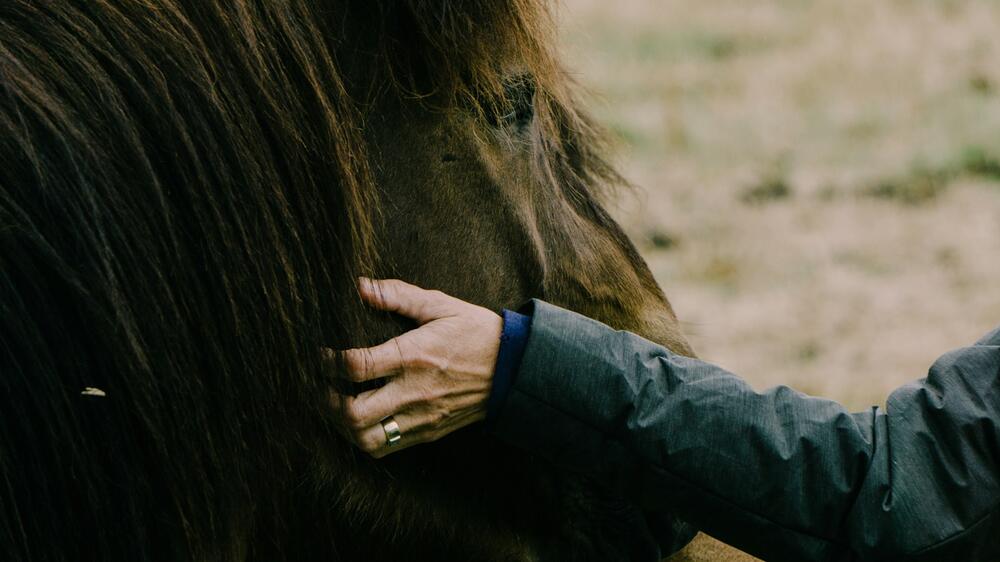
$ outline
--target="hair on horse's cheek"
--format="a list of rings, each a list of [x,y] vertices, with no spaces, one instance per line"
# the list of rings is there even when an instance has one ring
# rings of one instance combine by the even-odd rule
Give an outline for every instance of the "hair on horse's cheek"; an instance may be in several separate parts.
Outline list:
[[[457,162],[458,158],[456,155],[450,153],[446,153],[441,157],[441,161],[445,163]]]

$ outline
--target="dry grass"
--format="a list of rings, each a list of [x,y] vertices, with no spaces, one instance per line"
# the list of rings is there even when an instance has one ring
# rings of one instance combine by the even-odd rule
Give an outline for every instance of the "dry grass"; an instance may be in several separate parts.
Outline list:
[[[759,387],[782,383],[859,408],[883,401],[890,389],[923,375],[935,357],[947,350],[970,342],[1000,322],[1000,71],[1000,5],[990,0],[818,0],[810,3],[787,0],[565,0],[562,13],[565,50],[581,81],[602,98],[595,104],[596,114],[622,138],[622,169],[643,190],[621,202],[619,216],[640,246],[702,356],[737,371]]]

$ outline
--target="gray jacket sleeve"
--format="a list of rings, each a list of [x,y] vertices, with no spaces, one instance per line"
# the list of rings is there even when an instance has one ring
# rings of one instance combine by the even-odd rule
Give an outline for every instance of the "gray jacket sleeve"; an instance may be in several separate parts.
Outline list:
[[[927,378],[893,391],[885,407],[852,414],[833,401],[809,397],[783,386],[758,393],[738,377],[718,367],[672,353],[658,345],[540,301],[535,301],[531,332],[518,375],[493,429],[500,437],[573,470],[588,473],[647,509],[671,509],[713,536],[769,560],[1000,560],[1000,328],[974,345],[944,354],[932,367]]]

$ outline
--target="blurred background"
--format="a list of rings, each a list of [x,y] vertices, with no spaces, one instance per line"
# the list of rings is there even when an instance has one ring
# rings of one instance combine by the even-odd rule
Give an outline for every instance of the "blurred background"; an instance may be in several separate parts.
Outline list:
[[[932,361],[947,350],[971,343],[1000,322],[1000,2],[981,0],[563,0],[559,14],[564,58],[592,95],[592,112],[618,137],[618,166],[638,188],[621,196],[615,212],[645,256],[700,356],[740,373],[759,389],[779,383],[838,400],[857,410],[882,402],[894,387],[925,375]]]

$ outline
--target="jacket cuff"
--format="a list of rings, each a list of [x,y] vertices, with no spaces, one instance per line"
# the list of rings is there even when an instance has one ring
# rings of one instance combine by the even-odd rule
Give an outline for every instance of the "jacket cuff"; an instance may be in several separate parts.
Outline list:
[[[486,422],[488,426],[492,425],[496,419],[505,402],[516,377],[529,337],[532,320],[532,316],[504,309],[502,312],[503,326],[494,374],[491,392],[487,402],[487,413]]]
[[[503,440],[543,456],[561,466],[578,471],[582,469],[598,473],[595,460],[616,464],[624,463],[628,453],[612,435],[610,420],[622,418],[618,414],[601,411],[607,402],[593,399],[599,396],[623,396],[623,389],[608,386],[624,383],[624,379],[614,374],[624,362],[620,355],[621,347],[607,342],[607,328],[593,320],[567,312],[543,301],[532,300],[532,336],[527,340],[520,367],[522,375],[510,380],[503,403],[488,428]]]

